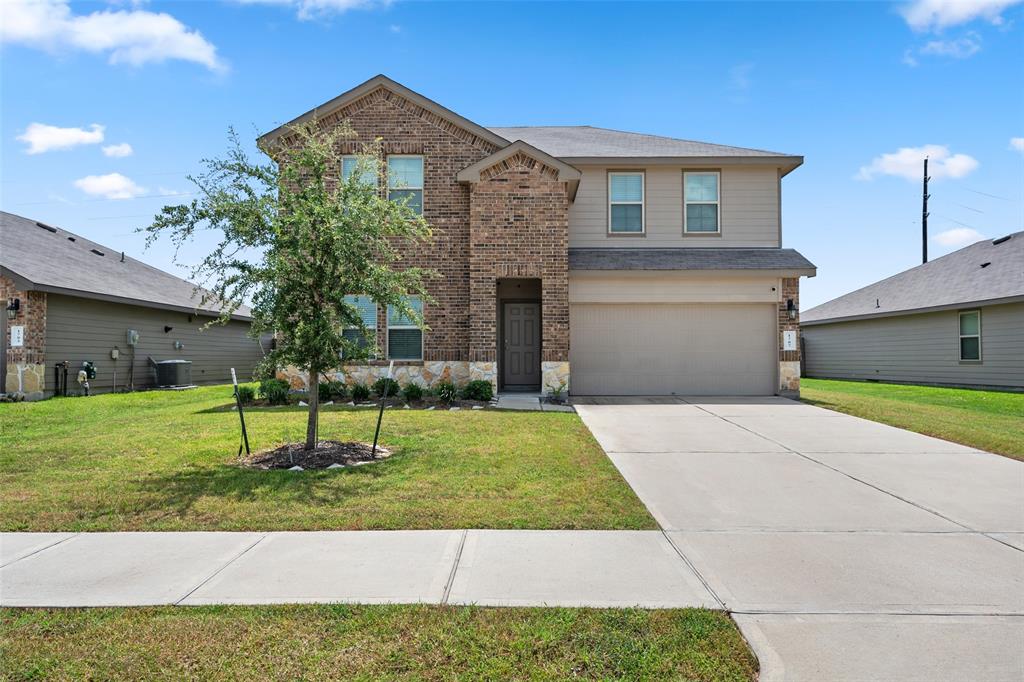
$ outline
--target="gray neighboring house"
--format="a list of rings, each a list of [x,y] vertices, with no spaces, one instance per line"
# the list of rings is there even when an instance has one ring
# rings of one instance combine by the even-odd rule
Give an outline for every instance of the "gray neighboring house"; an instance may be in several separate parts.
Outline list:
[[[56,362],[69,362],[68,392],[79,392],[76,376],[84,361],[94,362],[97,377],[89,383],[92,392],[106,392],[114,388],[125,389],[131,379],[135,389],[153,387],[156,379],[147,358],[157,361],[178,359],[191,361],[192,384],[229,383],[231,366],[236,368],[241,380],[248,380],[264,354],[260,343],[248,336],[250,321],[248,308],[239,309],[226,325],[201,328],[218,314],[218,306],[203,301],[193,284],[68,231],[9,213],[0,211],[0,293],[6,309],[0,319],[0,389],[35,399],[54,394]],[[139,333],[134,353],[128,342],[129,329]],[[110,352],[116,349],[118,357],[115,362]]]
[[[982,241],[833,300],[801,313],[805,376],[1003,389],[1024,389],[1024,231],[997,239]]]

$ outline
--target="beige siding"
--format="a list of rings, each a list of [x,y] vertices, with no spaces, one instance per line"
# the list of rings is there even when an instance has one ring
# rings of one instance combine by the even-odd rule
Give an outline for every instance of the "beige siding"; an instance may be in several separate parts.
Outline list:
[[[958,348],[958,315],[956,310],[803,327],[805,374],[810,377],[864,379],[924,383],[1009,387],[1024,387],[1024,303],[982,307],[982,363],[960,362]]]
[[[136,350],[134,383],[136,388],[152,387],[153,378],[147,362],[147,355],[155,360],[182,359],[193,361],[192,378],[194,384],[230,383],[230,367],[235,367],[240,380],[249,380],[262,355],[258,342],[247,336],[249,324],[234,320],[225,326],[213,326],[205,330],[200,329],[210,318],[197,316],[190,323],[188,314],[51,294],[48,298],[46,349],[47,391],[52,394],[54,381],[54,363],[66,360],[70,362],[69,390],[78,390],[75,376],[85,360],[95,362],[98,377],[90,384],[94,392],[110,391],[115,364],[110,357],[110,349],[118,346],[121,354],[116,364],[118,388],[127,384],[132,355],[126,341],[127,329],[136,329],[141,336]],[[184,347],[179,351],[174,348],[174,341],[181,341]],[[164,331],[165,326],[173,327],[169,333]]]
[[[575,271],[570,273],[569,288],[569,303],[774,303],[779,300],[780,280],[776,277],[727,275],[711,272],[618,272],[611,274],[604,272]]]
[[[769,395],[774,393],[777,363],[776,344],[776,306],[772,304],[570,304],[571,345],[570,349],[571,391],[577,395]]]
[[[655,166],[645,168],[633,167],[612,167],[616,169],[645,170],[645,185],[646,237],[608,236],[607,166],[581,166],[582,176],[575,202],[571,205],[569,215],[569,247],[622,247],[627,248],[689,246],[697,247],[780,247],[778,169],[762,167],[726,167],[721,170],[721,236],[683,236],[683,167]]]

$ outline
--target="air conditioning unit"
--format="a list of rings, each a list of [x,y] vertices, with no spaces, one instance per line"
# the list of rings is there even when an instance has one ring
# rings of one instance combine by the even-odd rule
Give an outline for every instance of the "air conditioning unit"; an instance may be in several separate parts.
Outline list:
[[[187,360],[175,359],[173,360],[166,360],[155,363],[156,375],[156,383],[158,387],[173,387],[188,386],[192,385],[191,376],[191,368],[192,362]]]

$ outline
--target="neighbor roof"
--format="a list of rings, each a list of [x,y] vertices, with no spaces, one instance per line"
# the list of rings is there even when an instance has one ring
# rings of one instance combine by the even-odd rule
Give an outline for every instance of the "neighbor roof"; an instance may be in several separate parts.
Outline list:
[[[127,256],[121,261],[122,253],[72,233],[23,217],[0,211],[0,271],[16,280],[17,287],[142,306],[219,315],[219,307],[213,302],[202,303],[202,290],[197,292],[194,284]],[[231,316],[235,319],[249,320],[249,308],[241,307]]]
[[[569,270],[617,270],[621,271],[652,270],[775,270],[796,271],[813,277],[817,268],[795,249],[761,248],[678,248],[569,248]]]
[[[1000,239],[981,241],[959,250],[840,297],[801,313],[801,324],[818,324],[842,320],[877,317],[1024,299],[1024,232],[1017,232]]]

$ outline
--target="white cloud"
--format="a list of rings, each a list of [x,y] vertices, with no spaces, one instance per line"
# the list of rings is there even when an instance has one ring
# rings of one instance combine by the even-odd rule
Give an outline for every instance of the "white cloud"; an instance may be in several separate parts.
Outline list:
[[[333,14],[340,14],[353,9],[371,9],[378,6],[385,6],[390,4],[390,0],[235,0],[243,4],[277,5],[296,8],[298,19],[306,20],[326,17]]]
[[[129,178],[117,172],[104,175],[90,175],[74,181],[74,185],[88,195],[99,196],[109,199],[130,199],[145,194],[147,190],[139,186]]]
[[[1009,145],[1011,149],[1024,153],[1024,137],[1010,137]]]
[[[729,69],[729,75],[730,85],[732,89],[742,91],[749,89],[751,82],[750,74],[754,67],[754,64],[749,62],[735,65]]]
[[[919,65],[918,61],[914,55],[914,51],[908,48],[904,52],[902,62],[906,65],[911,67],[915,67]]]
[[[92,124],[89,130],[77,127],[65,128],[33,122],[15,139],[25,142],[29,145],[26,154],[37,154],[49,151],[70,149],[79,145],[96,144],[104,141],[104,126],[97,124]]]
[[[197,30],[190,29],[169,14],[140,10],[97,11],[87,14],[73,14],[67,0],[0,0],[0,42],[21,44],[54,52],[77,50],[106,55],[111,64],[126,63],[135,66],[174,59],[199,63],[214,71],[224,70],[224,65],[217,55],[216,47],[205,39]]]
[[[878,175],[891,175],[913,180],[920,180],[922,176],[922,162],[925,157],[929,157],[929,174],[933,179],[963,177],[976,169],[979,165],[978,161],[969,155],[960,153],[952,154],[946,145],[924,145],[920,147],[904,147],[895,152],[882,154],[874,158],[870,164],[860,168],[855,178],[859,180],[871,180]]]
[[[1024,0],[913,0],[900,8],[900,12],[910,27],[916,31],[941,30],[948,27],[967,23],[980,18],[986,20],[995,25],[1003,23],[1002,12],[1007,8],[1017,4]]]
[[[965,59],[972,56],[981,50],[981,37],[977,32],[971,31],[962,37],[950,40],[933,40],[928,42],[919,49],[919,53],[923,55],[940,56],[958,59]]]
[[[131,156],[134,152],[134,151],[131,145],[127,143],[121,143],[102,147],[102,151],[105,156],[110,157],[118,158]]]
[[[985,239],[986,237],[973,228],[960,227],[950,229],[937,234],[932,238],[939,244],[946,247],[961,247]]]

